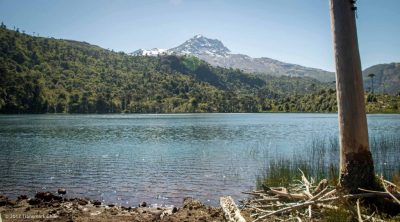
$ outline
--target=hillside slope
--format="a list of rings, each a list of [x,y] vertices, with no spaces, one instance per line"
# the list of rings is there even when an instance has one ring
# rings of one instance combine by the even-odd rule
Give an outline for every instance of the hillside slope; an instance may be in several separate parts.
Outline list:
[[[285,94],[303,94],[312,93],[327,87],[315,80],[305,78],[275,77],[261,78],[254,75],[244,73],[239,70],[214,67],[194,57],[161,56],[157,57],[144,56],[136,57],[103,49],[99,47],[82,42],[49,38],[34,37],[4,28],[0,28],[0,113],[109,113],[132,112],[148,113],[169,112],[253,112],[268,111],[270,103],[269,99],[281,97]]]
[[[3,27],[0,30],[0,113],[156,113],[203,112],[266,112],[270,111],[287,112],[334,112],[336,108],[336,98],[333,83],[322,83],[314,79],[285,76],[256,75],[244,73],[238,69],[215,67],[193,56],[178,56],[172,55],[156,56],[141,56],[135,57],[124,53],[111,51],[83,42],[36,37],[9,30]],[[400,112],[399,96],[385,95],[384,97],[377,95],[369,95],[369,112]]]
[[[363,71],[364,86],[366,90],[371,91],[372,89],[372,82],[370,77],[367,76],[370,74],[374,74],[373,81],[373,88],[375,92],[380,93],[385,93],[396,94],[400,93],[400,63],[392,63],[388,64],[380,64],[372,66],[368,68]]]

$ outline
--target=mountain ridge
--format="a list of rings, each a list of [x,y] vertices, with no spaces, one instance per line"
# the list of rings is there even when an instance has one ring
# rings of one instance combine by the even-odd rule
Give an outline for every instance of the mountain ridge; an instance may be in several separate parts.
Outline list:
[[[229,69],[213,66],[193,56],[184,56],[168,55],[156,57],[152,56],[131,56],[122,52],[116,52],[83,42],[51,38],[37,37],[0,27],[0,113],[158,113],[203,112],[246,112],[287,111],[290,107],[294,110],[294,106],[282,106],[285,96],[295,95],[314,104],[306,106],[299,104],[298,109],[311,112],[320,111],[331,111],[335,109],[327,102],[316,104],[314,98],[307,95],[323,91],[332,90],[332,86],[328,84],[323,84],[314,79],[308,78],[273,77],[264,78],[235,69]]]
[[[163,55],[169,55],[173,54],[178,55],[192,55],[201,59],[214,66],[217,66],[225,68],[229,68],[240,69],[246,72],[277,76],[308,77],[314,78],[323,82],[332,82],[335,78],[334,73],[320,69],[302,66],[297,64],[287,63],[267,57],[254,58],[247,55],[238,53],[239,54],[232,53],[220,40],[208,38],[202,35],[195,35],[195,36],[176,47],[171,48],[166,50],[161,53],[148,53],[137,50],[130,55],[139,56],[148,55],[152,56]]]
[[[147,56],[168,55],[189,55],[194,56],[216,67],[230,68],[242,70],[249,73],[255,73],[265,77],[266,75],[277,76],[300,77],[310,77],[322,82],[330,83],[335,81],[335,77],[334,72],[327,71],[322,69],[307,67],[292,63],[288,63],[267,57],[254,58],[244,54],[236,53],[232,53],[220,40],[208,38],[202,35],[196,35],[178,46],[170,49],[164,49],[157,51],[153,50],[152,53],[145,53],[148,51],[136,51],[130,55],[138,56],[149,55]],[[386,64],[377,64],[366,68],[363,72],[364,85],[366,91],[370,91],[374,88],[376,92],[396,93],[400,91],[400,63],[393,62]],[[372,73],[375,73],[374,80],[376,80],[372,88],[371,78],[367,76]]]
[[[231,53],[231,52],[220,40],[216,39],[211,39],[204,36],[200,34],[199,34],[191,38],[180,45],[176,47],[169,49],[168,51],[170,54],[185,55],[187,54],[196,56],[204,54],[220,57],[226,56],[227,55]]]

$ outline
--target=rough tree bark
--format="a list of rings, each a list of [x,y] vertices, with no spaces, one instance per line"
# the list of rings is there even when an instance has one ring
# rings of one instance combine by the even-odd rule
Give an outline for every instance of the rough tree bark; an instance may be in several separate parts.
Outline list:
[[[333,37],[334,54],[336,66],[336,82],[338,109],[340,152],[340,174],[339,185],[345,192],[352,193],[357,193],[359,188],[374,188],[376,183],[375,180],[373,160],[369,149],[367,124],[365,108],[364,93],[361,66],[356,29],[354,1],[349,0],[330,0],[330,5],[331,25]]]

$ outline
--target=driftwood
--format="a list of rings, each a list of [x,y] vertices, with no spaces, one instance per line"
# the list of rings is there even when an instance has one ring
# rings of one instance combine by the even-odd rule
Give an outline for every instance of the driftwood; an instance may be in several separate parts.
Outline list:
[[[322,179],[324,180],[321,180],[315,189],[312,194],[314,195],[320,192],[326,188],[328,187],[328,180],[326,179]]]
[[[225,213],[225,219],[230,222],[246,222],[246,221],[240,213],[240,211],[232,198],[233,197],[227,196],[225,197],[220,197],[220,204],[224,213]]]
[[[253,221],[254,222],[272,215],[281,214],[290,212],[303,208],[310,206],[320,204],[318,203],[333,202],[342,199],[354,199],[358,198],[377,197],[390,197],[392,196],[388,194],[383,192],[377,192],[373,193],[368,193],[354,194],[350,194],[342,196],[333,197],[324,199],[319,199],[311,201],[308,201],[291,206],[286,207],[269,213],[262,216]],[[399,197],[400,197],[400,195],[395,195]]]
[[[340,208],[334,205],[340,203],[347,203],[350,207],[346,211],[353,214],[359,221],[383,221],[374,215],[366,215],[362,213],[359,199],[366,198],[388,198],[400,204],[399,198],[400,198],[399,188],[394,184],[382,179],[382,183],[385,191],[375,191],[363,189],[359,189],[363,193],[353,194],[342,194],[333,187],[328,186],[328,182],[324,179],[316,186],[313,185],[313,180],[308,180],[303,173],[300,182],[289,188],[277,187],[272,187],[262,186],[263,190],[259,190],[247,193],[255,197],[243,203],[245,207],[251,208],[253,212],[251,216],[254,218],[253,222],[262,221],[271,216],[276,215],[282,216],[287,215],[291,220],[296,219],[301,222],[300,217],[307,217],[310,219],[317,214],[312,214],[322,208],[337,210]],[[353,208],[347,200],[357,199],[356,206]]]
[[[396,202],[400,205],[400,200],[393,194],[389,191],[385,183],[385,179],[384,181],[383,177],[381,177],[381,181],[384,188],[387,194],[389,194],[395,201]],[[398,192],[397,193],[398,195]]]

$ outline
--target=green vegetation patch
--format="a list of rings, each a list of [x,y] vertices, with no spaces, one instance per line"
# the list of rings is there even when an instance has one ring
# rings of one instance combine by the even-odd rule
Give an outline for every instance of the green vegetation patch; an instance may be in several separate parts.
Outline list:
[[[143,56],[133,56],[120,52],[111,51],[83,42],[50,38],[36,37],[7,29],[3,24],[0,28],[0,113],[172,113],[197,112],[336,112],[336,94],[333,83],[322,83],[314,79],[284,76],[278,77],[244,73],[240,70],[215,67],[193,56],[161,56],[157,57]],[[400,112],[400,95],[384,94],[373,94],[367,98],[367,111],[372,112]]]

